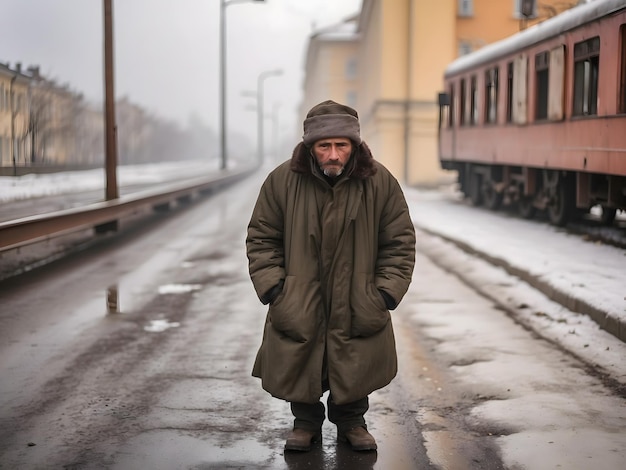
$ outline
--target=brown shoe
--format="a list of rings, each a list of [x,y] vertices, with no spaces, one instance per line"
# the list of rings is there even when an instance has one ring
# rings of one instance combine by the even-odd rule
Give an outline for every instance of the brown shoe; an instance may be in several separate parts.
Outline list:
[[[338,441],[347,442],[351,445],[352,449],[357,451],[376,450],[377,446],[375,439],[364,427],[359,426],[350,430],[344,434],[338,434]]]
[[[285,450],[302,451],[310,451],[312,443],[321,440],[321,433],[319,432],[309,431],[298,428],[294,428],[287,438],[285,445]]]

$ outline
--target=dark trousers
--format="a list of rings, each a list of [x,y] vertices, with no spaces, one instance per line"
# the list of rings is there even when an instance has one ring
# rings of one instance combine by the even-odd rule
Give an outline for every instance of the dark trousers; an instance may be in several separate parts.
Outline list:
[[[343,434],[356,427],[361,426],[367,429],[364,416],[369,407],[368,397],[349,403],[340,405],[335,404],[330,393],[327,401],[328,411],[328,419],[337,426],[338,434]],[[308,431],[317,432],[321,430],[325,417],[325,409],[324,405],[321,401],[314,404],[291,402],[291,410],[294,416],[294,428],[300,428]]]

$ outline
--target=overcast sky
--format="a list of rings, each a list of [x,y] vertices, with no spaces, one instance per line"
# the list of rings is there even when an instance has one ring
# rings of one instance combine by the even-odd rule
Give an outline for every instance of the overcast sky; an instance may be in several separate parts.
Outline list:
[[[203,121],[217,131],[219,122],[219,0],[113,0],[114,18],[116,97],[128,96],[130,100],[159,115],[185,124],[191,113],[197,113]],[[226,7],[228,58],[228,128],[256,137],[255,112],[245,109],[255,105],[255,100],[241,95],[245,91],[255,91],[258,74],[267,70],[284,69],[284,76],[265,80],[265,108],[268,113],[279,102],[281,128],[293,129],[293,124],[301,125],[301,117],[297,113],[303,79],[304,54],[313,26],[319,28],[338,23],[360,10],[362,0],[267,0],[263,3],[242,3],[238,1]],[[3,0],[0,18],[0,62],[14,64],[21,61],[23,69],[37,64],[42,74],[67,84],[94,102],[103,100],[103,0]]]

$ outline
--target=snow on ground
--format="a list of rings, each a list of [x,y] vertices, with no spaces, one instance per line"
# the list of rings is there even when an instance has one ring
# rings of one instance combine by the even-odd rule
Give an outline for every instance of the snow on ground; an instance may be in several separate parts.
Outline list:
[[[7,176],[0,176],[0,202],[4,203],[17,200],[76,192],[101,189],[105,187],[106,178],[104,168],[89,170],[44,174],[29,174],[17,177]],[[218,171],[218,164],[214,161],[206,161],[191,160],[187,161],[174,162],[146,165],[126,165],[118,167],[117,177],[119,186],[158,183]]]
[[[430,459],[442,468],[470,468],[454,460],[453,452],[439,452],[451,441],[462,447],[463,437],[449,420],[455,407],[472,397],[474,401],[463,419],[483,435],[493,436],[501,451],[504,468],[525,469],[611,470],[622,468],[626,450],[626,409],[623,398],[610,392],[596,376],[580,366],[580,362],[561,350],[570,351],[590,364],[599,364],[615,378],[626,384],[625,344],[598,328],[583,315],[576,315],[542,296],[539,292],[479,258],[469,255],[451,243],[419,231],[417,264],[412,284],[394,316],[395,326],[409,317],[421,334],[434,340],[428,344],[429,354],[448,366],[446,375],[439,369],[426,367],[417,373],[421,380],[414,385],[416,401],[420,401],[419,422],[423,425],[425,442]],[[529,306],[519,314],[528,316],[521,323],[532,323],[533,334],[515,323],[513,319],[503,314],[499,304],[509,302],[517,305],[521,298]],[[400,376],[416,373],[410,369],[412,353],[400,355]],[[442,265],[440,257],[445,257],[443,271],[427,261],[432,255]],[[451,400],[442,408],[432,407],[432,400]],[[476,286],[492,293],[482,297],[473,291]],[[560,321],[551,322],[544,316],[532,315],[538,310]],[[534,331],[555,342],[539,341]],[[552,342],[565,346],[555,349]],[[455,278],[460,271],[462,282]]]
[[[416,226],[461,243],[478,252],[486,253],[519,270],[528,272],[533,277],[574,299],[578,299],[604,312],[617,322],[626,323],[626,250],[590,242],[579,236],[569,234],[558,228],[542,222],[529,222],[503,212],[492,212],[484,209],[468,207],[450,188],[439,191],[422,191],[409,188],[405,192],[413,220]]]
[[[405,187],[405,193],[416,228],[418,250],[446,271],[419,272],[428,268],[427,263],[417,264],[413,283],[400,307],[405,311],[413,311],[412,318],[424,334],[436,340],[433,347],[436,355],[452,365],[450,370],[458,381],[454,386],[463,393],[486,398],[469,411],[468,420],[485,425],[494,435],[506,468],[554,468],[611,470],[623,467],[625,411],[623,398],[612,394],[603,383],[564,354],[515,325],[499,309],[509,312],[512,318],[589,365],[596,372],[603,371],[619,384],[626,385],[626,344],[603,330],[587,316],[578,314],[553,301],[518,277],[468,252],[486,253],[521,271],[526,271],[563,291],[624,319],[626,307],[626,250],[592,243],[545,223],[525,221],[503,213],[470,207],[453,191],[423,191]],[[474,301],[458,303],[443,302],[452,283],[442,278],[449,273],[458,277],[468,286],[496,303],[496,309]],[[441,464],[432,453],[441,432],[425,432],[426,444],[432,459]],[[412,307],[416,294],[432,301]],[[430,414],[424,411],[419,421],[429,424]],[[430,232],[441,234],[444,238],[429,236]],[[462,292],[466,285],[455,288]]]

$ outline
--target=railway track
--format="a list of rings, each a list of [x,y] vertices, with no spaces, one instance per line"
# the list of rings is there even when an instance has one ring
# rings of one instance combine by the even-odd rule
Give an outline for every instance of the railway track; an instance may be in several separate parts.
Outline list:
[[[626,212],[618,211],[615,220],[609,225],[604,224],[601,220],[599,215],[593,210],[574,221],[570,222],[560,229],[572,235],[579,236],[586,240],[613,246],[619,248],[626,249]],[[500,207],[497,211],[513,218],[521,218],[514,205]],[[455,198],[461,203],[478,210],[489,211],[488,208],[481,206],[474,206],[469,199],[464,199],[462,194],[452,190],[455,194]],[[536,223],[545,224],[551,224],[546,214],[537,211],[535,216],[531,221]]]

